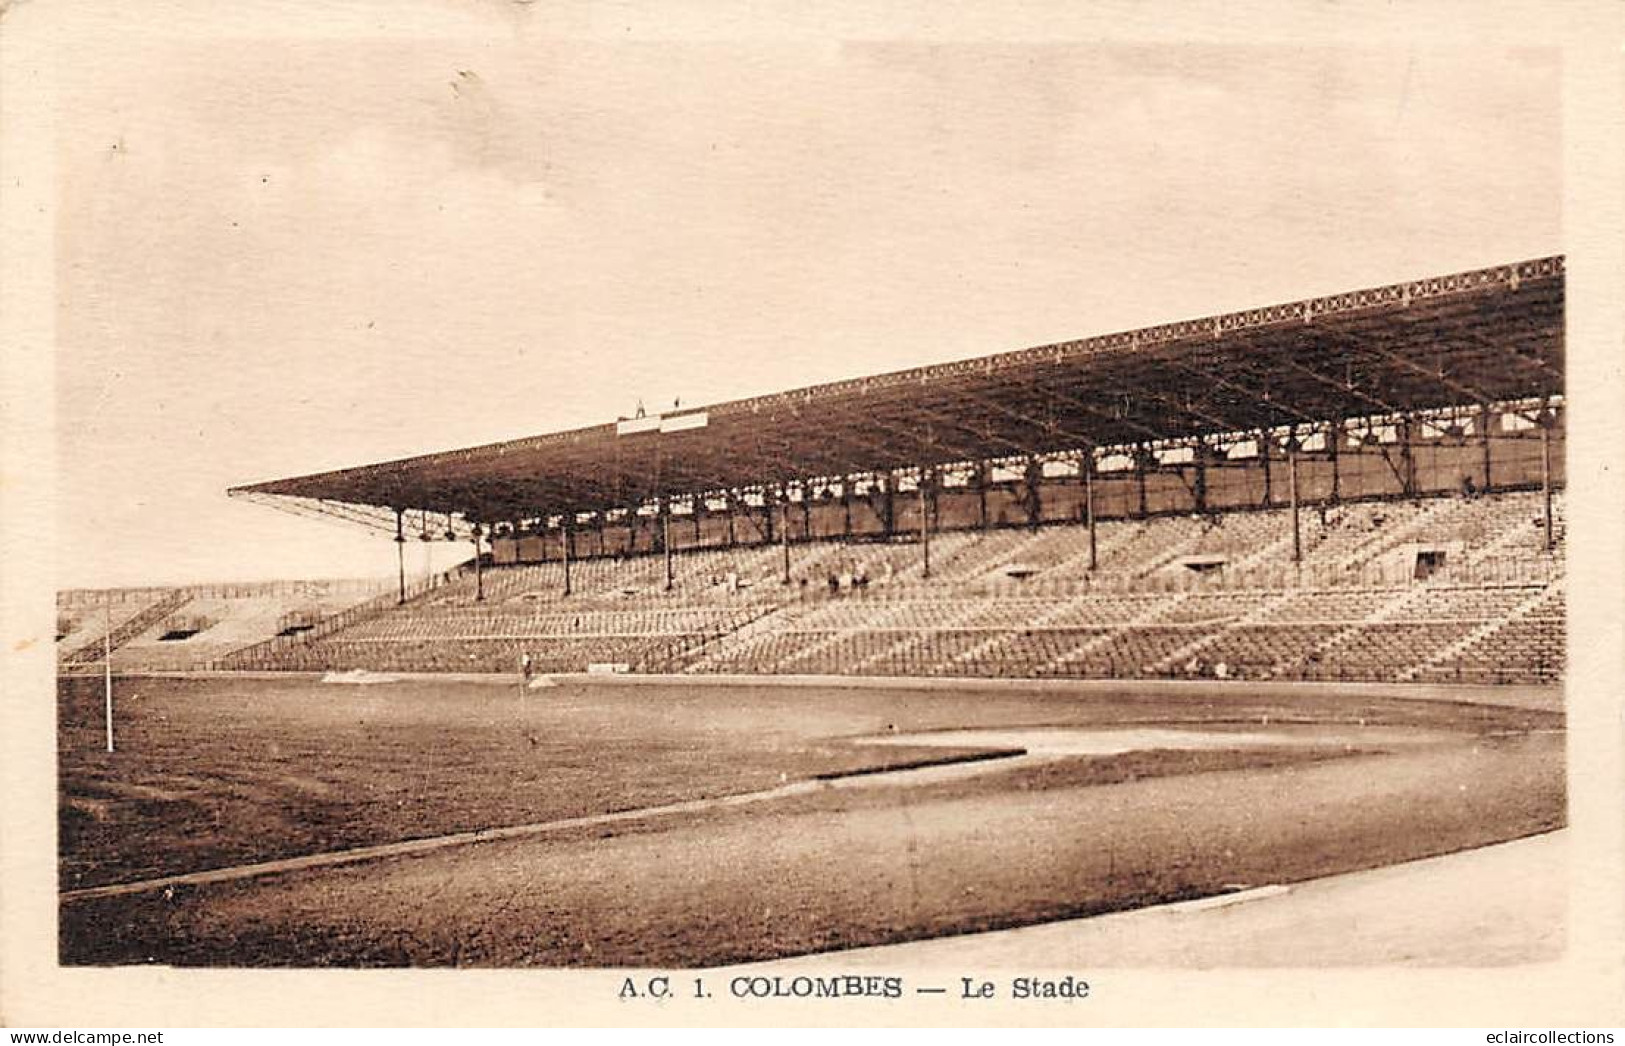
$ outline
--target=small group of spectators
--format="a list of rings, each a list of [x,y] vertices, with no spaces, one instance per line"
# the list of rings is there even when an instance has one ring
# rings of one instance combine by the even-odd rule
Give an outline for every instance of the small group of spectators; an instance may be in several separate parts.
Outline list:
[[[844,572],[838,575],[832,572],[828,575],[826,584],[830,595],[835,595],[844,589],[851,591],[861,591],[866,590],[870,582],[866,572],[860,571],[855,574],[848,572]]]
[[[1220,679],[1235,677],[1240,678],[1241,674],[1239,666],[1233,667],[1226,662],[1220,661],[1211,665],[1199,657],[1193,657],[1184,665],[1184,675],[1192,677],[1208,677]]]

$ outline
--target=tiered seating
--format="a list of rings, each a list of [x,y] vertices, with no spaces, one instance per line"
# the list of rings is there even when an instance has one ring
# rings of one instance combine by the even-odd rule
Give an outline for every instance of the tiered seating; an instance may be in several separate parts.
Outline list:
[[[1392,619],[1422,621],[1442,620],[1484,622],[1505,618],[1519,605],[1541,591],[1541,586],[1432,585],[1421,588],[1391,615]]]
[[[861,673],[874,664],[891,665],[901,661],[917,668],[935,664],[942,657],[955,657],[973,648],[974,641],[960,642],[967,634],[967,625],[980,614],[981,608],[976,602],[963,600],[955,602],[932,602],[911,604],[909,612],[889,618],[886,630],[892,634],[892,642],[854,666],[851,671]]]
[[[1076,599],[1070,602],[1049,624],[1058,627],[1126,624],[1144,617],[1161,607],[1169,599],[1165,595],[1131,594],[1116,592],[1101,592]]]
[[[1259,621],[1269,623],[1304,623],[1344,625],[1356,623],[1368,619],[1386,607],[1406,598],[1409,594],[1406,588],[1386,587],[1370,588],[1354,587],[1306,589],[1287,593],[1284,598],[1265,608],[1259,615]]]
[[[1359,624],[1407,597],[1407,589],[1377,588],[1341,588],[1231,593],[1241,600],[1229,625],[1218,629],[1190,655],[1197,673],[1254,678],[1272,675],[1284,667],[1299,664],[1343,630]],[[1187,674],[1190,663],[1167,666],[1174,674]]]
[[[835,598],[807,608],[791,622],[783,626],[784,630],[799,632],[822,632],[852,630],[871,626],[886,614],[907,609],[903,604],[881,600]]]
[[[1499,558],[1529,558],[1541,555],[1545,550],[1545,534],[1542,499],[1540,492],[1509,493],[1487,500],[1486,511],[1491,514],[1483,540],[1474,543],[1468,558],[1471,564]],[[1553,494],[1554,535],[1558,540],[1557,551],[1562,552],[1561,536],[1565,506],[1562,494]]]
[[[670,592],[697,599],[741,601],[782,598],[782,563],[778,549],[756,546],[751,548],[690,550],[672,554],[673,588],[666,589],[665,559],[660,555],[577,559],[570,562],[571,604],[604,600],[637,604],[668,600]],[[478,575],[470,568],[420,601],[429,607],[520,602],[530,604],[564,602],[564,563],[556,562],[488,567]]]
[[[1351,504],[1328,511],[1324,528],[1317,513],[1302,513],[1305,554],[1314,564],[1342,568],[1361,558],[1368,558],[1381,548],[1403,541],[1422,512],[1421,506],[1400,500]]]
[[[1362,625],[1346,634],[1335,643],[1318,651],[1288,673],[1298,678],[1317,679],[1358,679],[1385,680],[1398,679],[1406,668],[1424,661],[1434,652],[1467,636],[1476,627],[1470,622],[1458,621],[1410,622],[1377,622]]]
[[[1174,624],[1197,623],[1208,625],[1221,625],[1235,620],[1258,608],[1261,594],[1253,591],[1226,590],[1222,591],[1192,593],[1158,616],[1158,623]]]
[[[1161,517],[1136,524],[1126,521],[1117,523],[1114,527],[1139,528],[1132,541],[1116,542],[1100,557],[1100,569],[1107,572],[1135,576],[1147,574],[1190,550],[1206,531],[1204,519],[1181,515],[1176,517]]]
[[[1225,676],[1242,678],[1259,678],[1274,675],[1280,666],[1298,664],[1307,661],[1318,647],[1327,641],[1330,632],[1326,624],[1271,623],[1267,624],[1244,624],[1224,631],[1196,655],[1202,674],[1219,674],[1221,664]]]
[[[974,664],[992,660],[985,655],[990,642],[1007,638],[1007,631],[984,628],[958,628],[931,631],[923,634],[913,648],[905,653],[918,665],[918,675],[951,675],[974,674],[966,670]]]
[[[851,674],[860,662],[869,660],[897,641],[896,635],[872,631],[850,631],[826,634],[805,644],[802,648],[780,661],[777,670],[799,674]],[[816,634],[800,633],[805,637]]]
[[[980,582],[986,584],[1000,578],[998,567],[1019,564],[1035,571],[1034,576],[1047,581],[1076,579],[1088,570],[1089,542],[1087,527],[1074,524],[1050,524],[1035,533],[1029,531],[1025,542],[1015,547],[1009,556],[981,573]],[[1098,523],[1096,541],[1100,575],[1110,572],[1122,548],[1140,540],[1153,524],[1149,521],[1110,520]]]
[[[1018,630],[1029,626],[1044,615],[1059,612],[1061,608],[1053,601],[1018,598],[995,598],[973,602],[971,614],[961,622],[960,627],[969,630]]]
[[[1114,678],[1157,675],[1159,663],[1203,634],[1201,626],[1172,626],[1152,624],[1124,629],[1113,634],[1103,642],[1086,646],[1076,653],[1049,667],[1054,674],[1077,677]]]
[[[1504,661],[1521,679],[1551,679],[1561,670],[1561,601],[1541,602],[1561,573],[1561,559],[1544,554],[1543,533],[1529,523],[1541,495],[1521,493],[1410,502],[1371,502],[1303,512],[1304,560],[1297,565],[1277,561],[1290,546],[1289,516],[1283,509],[1103,522],[1098,530],[1099,570],[1087,572],[1088,530],[1075,524],[936,535],[931,578],[923,577],[920,545],[912,535],[889,542],[865,540],[791,544],[791,585],[783,584],[785,549],[777,544],[675,552],[669,589],[662,555],[579,559],[572,564],[572,596],[562,595],[562,563],[491,567],[482,572],[483,602],[471,569],[400,607],[384,606],[267,655],[282,668],[511,671],[525,652],[540,671],[579,671],[592,662],[623,662],[643,671],[1046,677],[1222,676],[1389,679],[1495,677],[1491,662]],[[1449,547],[1446,564],[1423,581],[1388,553],[1410,542]],[[1174,566],[1185,555],[1226,557],[1225,572],[1205,576]],[[1028,581],[1002,569],[1020,562]],[[1500,573],[1502,558],[1519,569]]]
[[[182,590],[189,595],[183,613],[168,613],[114,652],[113,667],[120,671],[177,671],[199,668],[223,656],[275,636],[289,617],[317,621],[335,614],[376,594],[383,586],[380,582],[276,583],[217,586],[197,586]],[[166,634],[188,625],[203,627],[187,638],[164,639]]]
[[[891,542],[826,542],[810,546],[817,550],[803,559],[792,558],[792,580],[807,578],[812,585],[826,584],[829,577],[866,578],[870,584],[881,586],[895,584],[916,575],[923,556],[919,544],[911,537]],[[940,540],[934,550],[940,556]]]
[[[58,659],[63,668],[100,663],[109,647],[116,650],[185,605],[190,597],[184,590],[152,589],[143,588],[96,593],[81,591],[65,593],[58,605],[68,611],[69,627],[57,641]]]
[[[1277,673],[1304,678],[1346,678],[1400,680],[1407,677],[1415,666],[1426,664],[1443,650],[1461,642],[1485,626],[1503,620],[1540,589],[1516,586],[1482,586],[1436,583],[1401,591],[1363,620],[1339,632],[1298,659],[1277,664]]]
[[[836,674],[851,671],[857,662],[873,657],[887,646],[898,642],[898,636],[876,631],[919,608],[907,603],[858,599],[842,600],[836,599],[790,627],[790,634],[800,636],[805,640],[799,649],[787,653],[780,660],[775,670],[815,674]]]
[[[780,664],[795,659],[813,645],[831,641],[841,634],[837,632],[788,632],[766,631],[752,636],[748,641],[711,652],[704,660],[689,666],[689,670],[719,673],[771,673],[777,671]]]
[[[657,660],[663,663],[737,629],[752,617],[750,610],[701,607],[661,608],[646,610],[583,610],[576,613],[528,612],[518,607],[424,607],[424,612],[382,613],[336,635],[305,644],[287,657],[289,662],[302,670],[455,671],[514,671],[523,655],[530,655],[535,671],[578,672],[595,663],[622,663],[642,668]]]
[[[979,540],[980,534],[975,531],[951,531],[933,535],[930,544],[932,578],[940,582],[951,578],[950,574],[944,573],[943,564],[954,560],[963,550]],[[905,568],[894,573],[893,581],[908,583],[924,580],[924,557],[916,547],[916,554]]]
[[[1203,521],[1204,525],[1186,554],[1195,555],[1223,555],[1229,557],[1240,557],[1276,543],[1290,536],[1290,520],[1288,514],[1277,511],[1252,511],[1225,514]]]
[[[666,660],[698,644],[700,637],[659,635],[632,636],[614,635],[476,638],[456,640],[374,641],[327,640],[302,647],[288,655],[288,666],[305,671],[363,669],[382,672],[516,672],[523,655],[530,654],[535,672],[584,672],[593,663],[622,663],[636,668],[654,660]]]
[[[1009,635],[1002,644],[946,667],[942,674],[1016,678],[1060,675],[1055,666],[1078,651],[1100,643],[1112,635],[1115,628],[1041,628]]]
[[[1563,618],[1521,618],[1507,623],[1466,648],[1454,657],[1428,665],[1419,674],[1419,678],[1435,681],[1486,683],[1533,683],[1554,682],[1561,679],[1566,664],[1565,643],[1565,624]]]
[[[1522,605],[1521,611],[1504,621],[1483,629],[1465,645],[1423,666],[1417,673],[1418,678],[1435,681],[1490,683],[1519,682],[1554,682],[1561,679],[1566,663],[1566,619],[1561,586],[1552,586]]]
[[[934,564],[933,571],[939,582],[963,582],[970,581],[1013,564],[1034,564],[1037,560],[1033,553],[1044,546],[1046,531],[1035,531],[1024,529],[1008,529],[978,533],[954,554],[940,557],[940,563]]]
[[[1052,568],[1087,551],[1087,530],[1071,524],[1049,524],[1037,530],[1017,531],[1024,538],[1004,550],[994,561],[983,569],[997,571],[1006,566],[1017,564],[1041,570]],[[992,534],[983,534],[977,539],[982,542],[990,541]]]
[[[423,639],[475,639],[520,638],[538,635],[619,635],[716,633],[736,628],[740,611],[710,607],[657,608],[634,610],[582,610],[574,613],[503,606],[452,607],[431,615],[379,615],[346,632],[345,639],[352,641],[401,641]]]
[[[1522,615],[1530,618],[1563,621],[1566,615],[1566,599],[1565,586],[1560,582],[1542,589],[1537,597],[1533,598],[1526,606]]]

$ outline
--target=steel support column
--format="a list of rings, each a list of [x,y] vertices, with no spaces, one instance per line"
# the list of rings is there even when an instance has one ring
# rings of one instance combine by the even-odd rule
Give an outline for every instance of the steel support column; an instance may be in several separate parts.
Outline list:
[[[1083,477],[1089,552],[1088,570],[1093,573],[1098,566],[1096,516],[1094,478],[1094,455],[1092,450],[1081,456],[1080,469]]]
[[[1257,442],[1263,481],[1262,506],[1267,508],[1273,504],[1273,497],[1271,440],[1268,432],[1260,429],[1257,435]]]
[[[404,558],[404,548],[406,540],[404,534],[404,510],[396,508],[396,529],[395,540],[397,547],[398,573],[399,586],[398,591],[398,605],[404,604],[406,600],[406,592]]]
[[[1331,469],[1330,490],[1330,501],[1335,504],[1340,503],[1341,497],[1340,459],[1341,447],[1346,435],[1343,419],[1338,418],[1333,420],[1327,434],[1329,460]]]
[[[978,525],[984,532],[990,528],[990,518],[988,508],[988,494],[989,468],[986,460],[978,460],[974,466],[973,480],[975,484],[978,498]]]
[[[662,497],[659,503],[659,508],[662,521],[661,541],[663,553],[665,577],[664,590],[669,591],[674,587],[674,576],[673,557],[671,541],[671,506],[668,498]]]
[[[1298,464],[1297,441],[1294,436],[1287,441],[1286,452],[1288,469],[1289,489],[1293,549],[1292,560],[1296,565],[1302,562],[1302,549],[1300,519],[1300,505],[1298,483]]]
[[[1143,519],[1147,518],[1148,512],[1146,469],[1145,460],[1148,453],[1144,444],[1140,443],[1135,445],[1134,458],[1135,475],[1138,489],[1138,518]]]
[[[1194,510],[1198,513],[1206,515],[1207,509],[1208,456],[1209,450],[1205,442],[1199,441],[1194,446],[1193,455],[1195,462],[1195,474],[1192,493]]]
[[[567,514],[561,521],[561,531],[560,538],[563,569],[563,595],[567,597],[572,594],[571,559],[571,548],[569,519]],[[635,516],[629,517],[629,535],[634,525]]]
[[[1401,482],[1404,495],[1408,497],[1415,497],[1417,493],[1415,459],[1413,445],[1413,424],[1410,415],[1405,415],[1398,424],[1400,440],[1401,472]]]
[[[927,474],[922,468],[917,485],[919,512],[919,525],[922,550],[923,578],[928,580],[931,576],[929,515],[927,503],[927,489],[928,479]]]
[[[1551,429],[1556,419],[1549,411],[1543,413],[1540,426],[1541,434],[1541,468],[1543,507],[1543,521],[1545,550],[1550,554],[1555,548],[1555,531],[1553,513],[1553,494],[1551,470]]]
[[[1023,475],[1026,489],[1026,507],[1029,529],[1036,530],[1040,525],[1042,514],[1042,503],[1041,488],[1043,477],[1043,469],[1036,457],[1028,457]]]
[[[782,554],[782,583],[788,586],[791,582],[790,569],[789,524],[788,518],[789,504],[787,489],[781,488],[779,496],[780,518],[780,530]]]

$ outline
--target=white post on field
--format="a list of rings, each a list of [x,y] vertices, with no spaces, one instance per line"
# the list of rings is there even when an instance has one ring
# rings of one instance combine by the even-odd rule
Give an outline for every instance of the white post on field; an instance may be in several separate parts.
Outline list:
[[[111,670],[111,622],[110,595],[104,597],[104,695],[105,717],[106,751],[110,753],[114,752],[112,675]]]

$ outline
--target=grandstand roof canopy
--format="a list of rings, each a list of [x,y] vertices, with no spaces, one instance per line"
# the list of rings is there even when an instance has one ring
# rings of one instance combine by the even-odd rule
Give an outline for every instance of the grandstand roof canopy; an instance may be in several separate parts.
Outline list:
[[[318,504],[423,510],[491,521],[620,508],[655,499],[792,481],[1105,446],[1185,440],[1206,435],[1561,395],[1564,381],[1564,264],[1557,256],[798,389],[667,414],[233,488],[229,494],[312,500]]]

